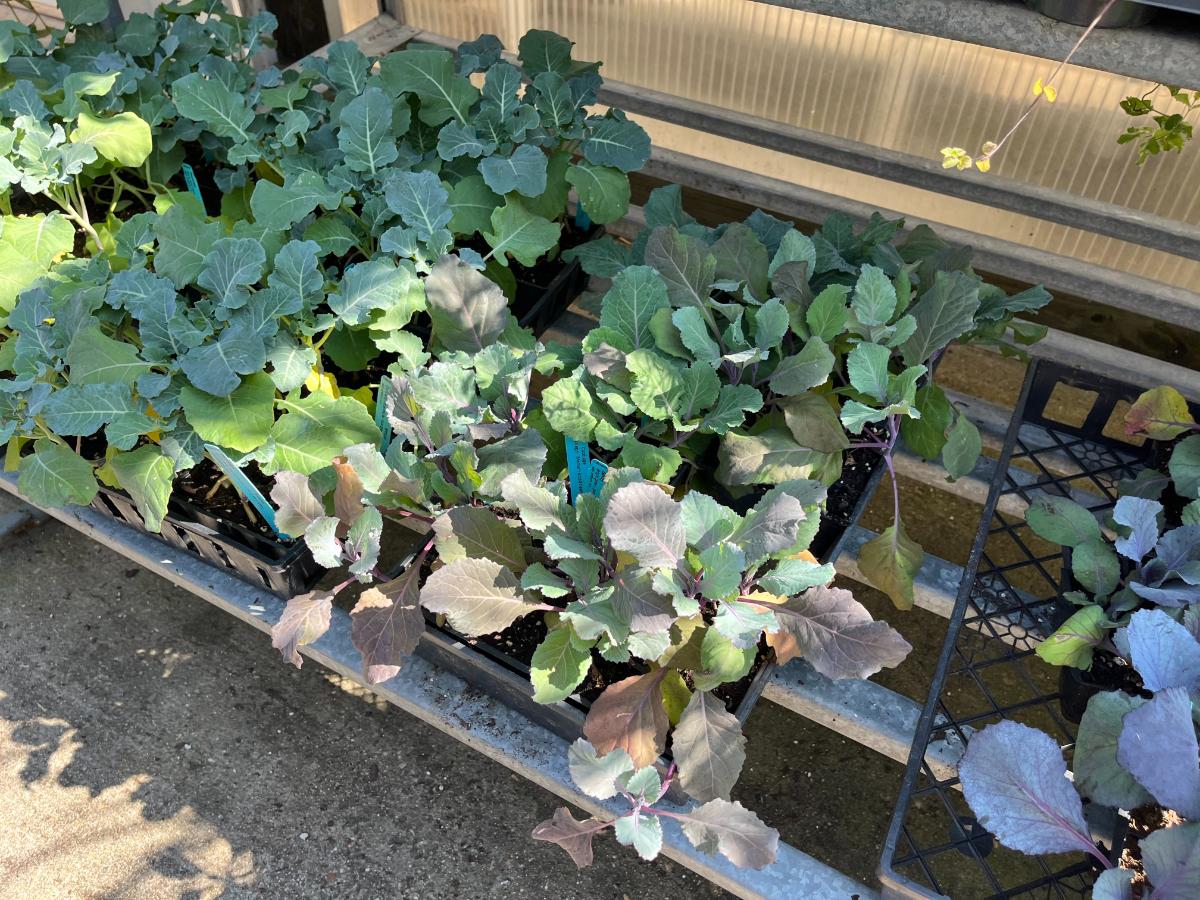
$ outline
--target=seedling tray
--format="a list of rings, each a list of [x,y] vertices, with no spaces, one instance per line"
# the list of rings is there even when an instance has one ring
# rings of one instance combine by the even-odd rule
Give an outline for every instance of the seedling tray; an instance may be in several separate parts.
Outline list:
[[[1144,388],[1044,360],[1031,364],[1002,450],[929,694],[921,715],[881,861],[880,876],[887,897],[1086,897],[1097,873],[1083,854],[1031,857],[1003,847],[972,817],[952,770],[935,772],[924,757],[931,744],[965,746],[973,732],[1001,719],[1012,719],[1045,731],[1068,749],[1075,741],[1076,726],[1060,709],[1059,670],[1036,657],[1035,648],[1074,609],[1061,596],[1065,561],[1062,549],[1038,540],[1020,515],[998,511],[1026,508],[1037,495],[1069,496],[1101,514],[1116,503],[1119,481],[1134,477],[1153,458],[1154,444],[1126,440],[1121,426],[1125,411]],[[1112,858],[1121,852],[1126,820],[1097,810],[1088,812],[1094,834]]]
[[[317,564],[303,541],[280,542],[235,524],[216,519],[185,501],[172,500],[169,513],[164,519],[159,534],[148,533],[131,497],[121,492],[102,487],[90,506],[96,511],[166,542],[226,571],[257,587],[263,588],[285,599],[305,592],[323,575],[324,570]]]

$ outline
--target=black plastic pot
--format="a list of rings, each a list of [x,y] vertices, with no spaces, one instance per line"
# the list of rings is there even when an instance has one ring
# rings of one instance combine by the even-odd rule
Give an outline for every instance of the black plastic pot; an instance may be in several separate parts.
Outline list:
[[[1093,664],[1087,671],[1063,665],[1059,670],[1059,704],[1063,715],[1068,721],[1079,724],[1091,698],[1099,693],[1121,691],[1133,695],[1152,696],[1141,687],[1139,679],[1131,668],[1118,662],[1118,658],[1107,651],[1096,650]]]
[[[172,500],[168,514],[163,520],[160,533],[147,532],[134,502],[124,493],[102,487],[90,507],[124,524],[146,532],[246,581],[256,587],[265,589],[285,599],[305,593],[325,572],[314,560],[306,544],[299,540],[284,543],[264,536],[244,527],[217,519],[185,501]]]
[[[565,312],[584,289],[588,278],[579,261],[575,260],[569,263],[562,263],[562,269],[545,289],[529,281],[517,280],[517,295],[513,304],[519,309],[518,320],[523,327],[529,328],[539,338]]]

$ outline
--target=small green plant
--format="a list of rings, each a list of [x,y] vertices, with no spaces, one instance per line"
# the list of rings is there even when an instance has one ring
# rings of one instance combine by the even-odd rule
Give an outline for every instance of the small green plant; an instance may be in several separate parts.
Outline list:
[[[1168,152],[1180,152],[1193,137],[1193,124],[1186,119],[1191,113],[1200,108],[1200,89],[1191,93],[1178,87],[1157,84],[1142,96],[1130,96],[1121,101],[1120,106],[1130,117],[1150,117],[1154,124],[1130,126],[1116,139],[1119,144],[1136,143],[1138,154],[1137,164],[1142,165],[1152,156]],[[1157,96],[1164,87],[1170,99],[1182,105],[1182,110],[1158,109],[1155,105]]]

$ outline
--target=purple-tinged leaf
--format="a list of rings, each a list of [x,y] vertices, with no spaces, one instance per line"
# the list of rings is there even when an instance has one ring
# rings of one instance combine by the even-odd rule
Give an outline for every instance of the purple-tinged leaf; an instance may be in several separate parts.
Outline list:
[[[719,798],[727,799],[741,772],[745,759],[745,740],[739,720],[727,711],[723,702],[706,691],[696,691],[680,717],[673,735],[673,755],[679,767],[680,782],[689,795],[699,801],[707,801]]]
[[[1103,871],[1097,878],[1093,886],[1092,900],[1132,900],[1132,891],[1131,872],[1127,869],[1117,867]]]
[[[272,646],[280,650],[284,658],[298,668],[302,667],[303,660],[297,648],[317,641],[330,627],[333,595],[325,591],[314,591],[291,598],[288,602],[280,618],[272,629]]]
[[[635,482],[618,489],[610,500],[604,522],[606,532],[613,547],[628,552],[645,568],[673,568],[684,554],[686,541],[679,504],[671,498],[660,487],[644,482]]]
[[[363,656],[364,675],[369,684],[376,684],[394,677],[416,648],[424,629],[424,618],[419,605],[419,566],[412,565],[396,579],[379,586],[370,588],[363,593],[351,614],[353,643]]]
[[[1175,686],[1190,690],[1200,682],[1200,644],[1185,627],[1159,609],[1135,611],[1126,627],[1119,630],[1115,636],[1115,643],[1141,676],[1145,687],[1153,693]]]
[[[654,589],[652,576],[646,573],[639,573],[627,569],[616,573],[612,580],[614,591],[612,598],[612,606],[627,617],[631,631],[650,634],[666,634],[677,617],[672,600]]]
[[[526,568],[525,554],[516,529],[509,526],[488,508],[471,506],[457,506],[439,515],[433,524],[438,555],[445,563],[464,558],[488,559],[506,567],[517,575],[521,574]]]
[[[515,576],[510,570],[489,559],[458,559],[432,573],[421,590],[421,603],[428,611],[447,615],[453,628],[470,636],[500,632],[518,618],[544,607],[526,599]]]
[[[1004,846],[1029,854],[1038,854],[1077,851],[1095,853],[1079,795],[1067,777],[1067,769],[1060,748],[1049,735],[1019,723],[1006,720],[991,725],[972,736],[959,767],[959,775],[967,802],[981,822]]]
[[[581,821],[575,819],[568,809],[561,807],[555,810],[552,818],[541,823],[532,831],[533,839],[556,843],[565,850],[580,869],[591,865],[593,858],[592,838],[610,824],[593,818]]]
[[[625,751],[619,749],[600,756],[587,740],[579,738],[570,747],[568,753],[568,763],[571,776],[576,785],[590,795],[599,799],[608,799],[618,794],[621,790],[618,780],[623,776],[634,774],[635,768],[633,762]]]
[[[754,562],[795,545],[799,526],[806,518],[805,506],[818,504],[824,497],[824,489],[815,482],[798,480],[784,483],[771,489],[747,515],[731,539],[743,549],[747,560]]]
[[[1159,530],[1158,517],[1163,511],[1162,504],[1154,500],[1144,499],[1139,497],[1125,496],[1118,500],[1113,511],[1113,518],[1116,523],[1130,528],[1129,536],[1116,539],[1114,545],[1117,552],[1131,560],[1140,561],[1153,549],[1158,539]]]
[[[1193,900],[1200,895],[1200,822],[1161,829],[1145,837],[1140,841],[1144,866],[1154,889],[1151,895],[1152,900]]]
[[[1200,601],[1200,585],[1194,586],[1178,582],[1159,587],[1149,586],[1136,581],[1131,581],[1128,586],[1137,596],[1163,607],[1174,608],[1180,608]]]
[[[1200,752],[1191,715],[1192,703],[1185,688],[1175,687],[1163,691],[1124,717],[1122,731],[1118,740],[1118,760],[1150,793],[1162,806],[1172,809],[1189,819],[1200,817]]]
[[[591,706],[583,727],[584,735],[602,756],[620,748],[626,751],[636,766],[641,768],[652,764],[665,749],[665,740],[669,722],[663,702],[660,686],[669,670],[661,669],[644,674],[632,676],[609,686]]]
[[[682,829],[693,845],[703,852],[711,853],[718,851],[739,868],[761,869],[775,861],[779,839],[778,831],[767,826],[752,812],[744,808],[739,801],[730,802],[723,799],[715,799],[701,805],[682,817]]]
[[[1191,571],[1193,564],[1200,560],[1200,525],[1183,525],[1166,533],[1158,543],[1156,550],[1156,562],[1161,566],[1164,577],[1169,577],[1174,572],[1190,584],[1197,583],[1184,574]]]
[[[874,621],[868,610],[854,598],[849,590],[821,585],[808,590],[773,608],[781,629],[767,635],[767,644],[774,649],[781,664],[799,655],[807,659],[819,673],[831,679],[866,678],[886,667],[894,667],[904,660],[912,648],[900,634],[883,621]]]

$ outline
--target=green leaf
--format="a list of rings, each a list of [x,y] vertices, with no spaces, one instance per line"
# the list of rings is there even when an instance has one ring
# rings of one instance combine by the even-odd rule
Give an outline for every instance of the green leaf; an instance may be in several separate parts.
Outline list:
[[[782,237],[778,248],[771,260],[768,270],[769,276],[774,276],[783,265],[793,262],[804,262],[807,267],[807,274],[811,278],[815,270],[816,257],[814,245],[810,239],[795,229],[790,229]]]
[[[702,567],[701,590],[704,597],[716,600],[724,599],[738,591],[746,564],[746,558],[741,548],[733,543],[722,541],[706,549],[698,555]]]
[[[721,237],[712,245],[711,251],[716,261],[715,275],[718,280],[742,282],[748,285],[753,295],[761,300],[769,297],[768,264],[767,251],[752,229],[742,223],[735,222],[728,225]]]
[[[627,175],[618,169],[582,162],[567,169],[566,179],[576,190],[583,208],[589,219],[598,224],[606,224],[618,221],[627,213],[630,200],[630,183]]]
[[[1098,605],[1089,605],[1075,612],[1051,635],[1037,646],[1036,651],[1038,656],[1051,665],[1068,666],[1086,670],[1091,665],[1094,649],[1103,640],[1106,620],[1104,609]]]
[[[626,173],[641,169],[650,157],[650,139],[644,130],[633,121],[622,121],[609,117],[590,117],[587,121],[587,129],[580,149],[586,160],[594,165],[614,167]]]
[[[655,346],[655,342],[651,327],[651,319],[658,310],[669,308],[665,283],[654,269],[647,266],[632,266],[624,269],[616,275],[610,288],[603,298],[600,317],[600,327],[610,328],[624,336],[633,350]]]
[[[480,95],[469,79],[456,73],[454,59],[450,52],[439,49],[410,48],[388,54],[381,59],[379,65],[381,81],[394,96],[406,91],[416,94],[420,101],[419,118],[425,125],[437,126],[453,118],[464,124],[468,122],[470,109]]]
[[[493,511],[485,507],[457,506],[439,515],[433,524],[438,555],[445,564],[461,558],[490,559],[519,575],[526,569],[525,555],[517,530],[505,524]]]
[[[225,397],[214,396],[189,385],[182,387],[180,398],[187,421],[202,440],[243,453],[254,451],[265,443],[274,424],[275,385],[269,375],[257,372],[246,377],[238,387]]]
[[[202,390],[214,395],[223,396],[234,390],[240,383],[239,375],[246,375],[262,370],[266,361],[266,350],[263,338],[239,328],[227,328],[217,341],[190,350],[180,360],[181,367],[191,383]]]
[[[1035,498],[1026,513],[1026,522],[1035,533],[1049,542],[1064,546],[1076,547],[1086,542],[1101,539],[1101,531],[1098,523],[1092,513],[1080,505],[1063,497],[1044,495]]]
[[[399,154],[396,142],[391,133],[392,127],[393,104],[390,98],[378,87],[370,87],[344,107],[339,114],[337,136],[338,144],[344,155],[346,163],[352,171],[375,175],[383,167],[396,160]]]
[[[536,611],[540,604],[529,601],[521,591],[515,575],[494,561],[483,559],[459,559],[437,570],[430,575],[421,591],[421,605],[431,612],[446,615],[454,629],[469,636],[500,632],[518,618]]]
[[[779,346],[789,327],[789,317],[787,309],[780,300],[773,298],[768,300],[756,310],[754,317],[754,342],[757,347],[765,351],[771,350]]]
[[[451,231],[456,235],[467,236],[484,231],[490,227],[492,213],[501,205],[502,199],[488,188],[481,175],[472,175],[459,181],[449,191],[449,205],[452,214],[448,224]]]
[[[205,258],[203,268],[196,280],[197,284],[211,292],[220,306],[230,309],[236,309],[245,305],[249,297],[246,287],[257,283],[261,277],[266,260],[266,255],[261,243],[250,239],[236,238],[222,238],[214,243]]]
[[[670,318],[678,331],[680,340],[698,362],[707,364],[715,368],[721,363],[721,349],[710,333],[707,322],[698,307],[687,307],[674,310]]]
[[[683,368],[655,351],[642,349],[628,354],[625,361],[626,367],[634,376],[630,397],[643,414],[664,421],[669,419],[674,409],[674,399],[683,388]]]
[[[387,180],[385,194],[388,206],[392,211],[400,215],[406,224],[414,228],[421,241],[429,241],[450,222],[453,213],[449,204],[449,194],[436,175],[427,171],[414,172],[395,172]]]
[[[851,306],[857,320],[862,325],[873,326],[888,325],[895,311],[897,303],[896,289],[883,270],[864,263],[854,289]]]
[[[888,402],[889,374],[888,370],[891,354],[888,348],[876,344],[860,343],[847,355],[847,372],[851,385],[858,391],[880,402]]]
[[[1073,547],[1071,558],[1072,571],[1077,581],[1088,591],[1098,597],[1106,596],[1116,589],[1120,581],[1120,566],[1117,556],[1109,544],[1102,538],[1093,538]]]
[[[389,320],[407,323],[414,313],[424,308],[426,300],[421,291],[421,282],[409,263],[396,266],[386,259],[379,258],[348,266],[337,291],[328,297],[329,308],[347,325],[354,326],[367,322],[374,311],[381,310]]]
[[[784,358],[771,375],[768,383],[772,391],[779,395],[790,396],[804,393],[824,383],[829,377],[836,360],[826,343],[820,338],[814,336],[808,340],[800,352]]]
[[[531,679],[534,689],[533,699],[540,703],[552,703],[562,700],[571,695],[586,676],[591,666],[591,647],[577,648],[570,626],[559,626],[548,631],[546,637],[534,652],[531,661]]]
[[[492,155],[481,161],[479,169],[484,181],[491,190],[500,195],[516,192],[527,197],[537,197],[545,191],[547,184],[547,157],[539,148],[528,144],[521,144],[508,156]]]
[[[682,464],[682,457],[677,449],[652,445],[631,439],[624,444],[617,461],[617,466],[637,468],[646,480],[664,483],[668,483]]]
[[[541,117],[542,126],[547,129],[556,129],[569,126],[575,117],[576,105],[570,86],[562,76],[553,72],[546,72],[535,77],[533,83],[537,93],[534,103]]]
[[[345,255],[357,244],[357,238],[343,217],[336,215],[322,215],[306,227],[303,233],[304,240],[317,243],[323,254]]]
[[[92,326],[78,332],[63,356],[70,371],[71,383],[79,385],[113,383],[118,383],[133,387],[138,377],[149,372],[152,365],[139,358],[137,349],[133,345],[105,336],[98,326]]]
[[[61,507],[69,504],[88,505],[99,491],[91,464],[65,446],[45,439],[40,439],[34,443],[34,452],[22,458],[19,466],[18,489],[33,504],[45,507]]]
[[[285,231],[294,224],[301,221],[319,206],[331,211],[338,210],[342,199],[342,192],[330,186],[324,178],[313,172],[303,170],[286,177],[281,187],[268,179],[261,179],[257,181],[250,199],[251,210],[257,223],[270,230]]]
[[[266,474],[287,470],[307,475],[330,465],[333,459],[355,444],[368,443],[378,445],[380,438],[379,429],[364,405],[351,397],[331,398],[327,394],[318,393],[296,400],[285,398],[278,403],[283,413],[272,428],[271,435],[277,449]]]
[[[947,442],[946,433],[955,419],[955,410],[939,386],[930,383],[917,391],[914,404],[921,415],[918,419],[905,417],[900,422],[901,437],[908,448],[926,460],[938,460]]]
[[[1189,498],[1200,498],[1200,435],[1192,435],[1174,445],[1168,465],[1168,469],[1176,490],[1181,496]]]
[[[39,213],[27,216],[3,216],[0,220],[3,230],[0,234],[0,243],[19,252],[22,259],[32,262],[42,271],[46,271],[55,259],[71,252],[74,244],[75,231],[69,220],[59,213],[54,212],[49,214]]]
[[[122,166],[135,167],[142,165],[152,150],[151,126],[133,112],[124,112],[106,117],[98,117],[85,110],[79,114],[76,127],[71,133],[70,140],[75,143],[87,143],[94,147],[100,156]]]
[[[248,107],[244,94],[234,91],[216,79],[209,80],[199,72],[194,72],[175,81],[171,87],[171,96],[181,116],[206,124],[215,135],[241,142],[253,144],[256,139],[247,131],[254,119],[254,111]]]
[[[435,265],[425,281],[426,304],[433,323],[433,335],[445,349],[478,353],[497,341],[511,319],[506,298],[500,288],[482,274],[454,256],[445,256]]]
[[[110,6],[108,0],[59,0],[58,4],[66,24],[73,26],[98,24],[107,18]]]
[[[215,243],[222,236],[221,227],[217,222],[209,222],[180,205],[175,205],[156,220],[153,229],[159,245],[153,262],[156,273],[170,279],[177,288],[182,288],[196,279],[204,266],[207,255]]]
[[[924,293],[910,311],[917,323],[915,332],[901,347],[904,363],[910,366],[926,362],[937,352],[974,327],[974,315],[979,306],[979,280],[958,272],[939,271],[932,287]]]
[[[174,462],[156,446],[148,444],[126,453],[117,453],[109,459],[108,464],[121,486],[133,499],[148,531],[157,533],[166,514],[175,472]]]
[[[41,413],[50,429],[59,436],[89,436],[132,408],[132,397],[127,385],[116,383],[101,383],[97,384],[70,384],[54,392],[44,404]]]
[[[800,446],[789,432],[778,429],[769,429],[758,434],[748,435],[731,432],[723,436],[719,452],[720,466],[718,470],[718,480],[729,485],[773,484],[792,479],[804,479],[813,476],[815,470],[826,461],[826,454]]]
[[[558,242],[561,225],[530,213],[515,197],[508,197],[504,206],[494,211],[491,216],[492,232],[484,232],[484,238],[492,249],[491,256],[507,265],[506,254],[510,255],[524,266],[532,266]]]
[[[462,157],[478,158],[493,153],[496,149],[496,143],[489,139],[481,138],[472,125],[464,125],[456,121],[452,121],[443,126],[438,136],[437,151],[441,160],[450,161]]]
[[[350,40],[337,40],[329,45],[327,73],[333,85],[349,96],[358,96],[365,89],[372,65],[371,60]]]
[[[897,608],[904,610],[912,609],[914,603],[914,580],[924,558],[924,553],[920,545],[910,539],[905,532],[901,523],[897,520],[877,537],[863,545],[859,552],[859,568],[873,586],[887,594]]]
[[[1090,699],[1079,725],[1072,766],[1076,785],[1081,794],[1093,802],[1113,808],[1134,809],[1152,801],[1151,796],[1118,761],[1118,743],[1125,715],[1142,704],[1144,699],[1129,696],[1119,691],[1102,691]],[[1079,665],[1075,662],[1061,662],[1083,668],[1090,663],[1091,649],[1081,642],[1088,652],[1078,654]],[[1038,648],[1039,654],[1047,642],[1043,642]]]
[[[703,242],[696,238],[681,233],[673,227],[664,226],[655,229],[647,240],[644,253],[646,264],[654,267],[662,276],[667,285],[668,296],[672,306],[679,308],[698,307],[704,315],[712,315],[708,310],[711,285],[715,274],[716,260]]]
[[[699,426],[700,430],[721,435],[743,424],[746,412],[756,412],[762,408],[763,398],[759,390],[748,384],[730,385],[726,384],[721,386],[717,399],[712,409],[706,413]]]
[[[806,392],[782,401],[780,405],[787,427],[800,446],[826,453],[839,452],[849,447],[850,442],[834,408],[825,395]]]
[[[552,72],[564,77],[570,74],[573,68],[571,53],[573,42],[551,31],[531,29],[520,40],[518,46],[520,60],[527,74],[532,78],[548,72]]]
[[[951,481],[962,477],[973,471],[982,451],[982,444],[980,434],[977,428],[967,415],[960,412],[954,425],[948,435],[942,455],[944,465]]]
[[[595,428],[599,421],[595,401],[581,382],[574,378],[563,378],[550,385],[542,392],[542,408],[551,426],[562,435],[584,443],[589,443],[593,438]]]
[[[721,684],[737,681],[749,671],[757,652],[755,647],[741,648],[734,645],[730,640],[712,627],[705,629],[701,646],[701,661],[704,671],[694,674],[695,686],[697,690],[710,690]]]

